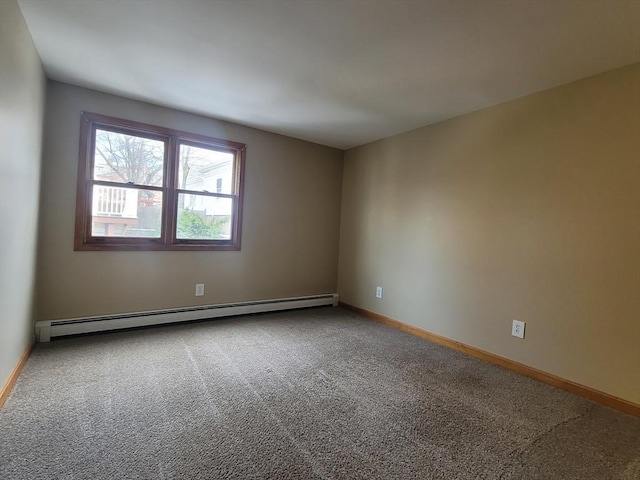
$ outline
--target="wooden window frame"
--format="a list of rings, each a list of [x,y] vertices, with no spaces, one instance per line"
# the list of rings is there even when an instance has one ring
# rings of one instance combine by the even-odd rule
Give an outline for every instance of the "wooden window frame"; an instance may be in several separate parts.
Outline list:
[[[206,250],[238,251],[241,246],[242,209],[244,188],[244,173],[246,144],[161,127],[89,112],[82,112],[81,119],[75,223],[74,251],[183,251]],[[96,133],[97,129],[132,135],[165,142],[163,174],[163,183],[160,188],[146,185],[127,184],[127,188],[133,188],[143,190],[156,190],[162,192],[162,225],[160,238],[101,236],[92,236],[92,193],[94,185],[124,185],[117,182],[109,182],[93,179],[93,171]],[[227,152],[234,155],[232,194],[185,190],[178,188],[179,153],[181,144]],[[220,198],[231,198],[232,204],[230,239],[177,239],[178,193],[187,193]]]

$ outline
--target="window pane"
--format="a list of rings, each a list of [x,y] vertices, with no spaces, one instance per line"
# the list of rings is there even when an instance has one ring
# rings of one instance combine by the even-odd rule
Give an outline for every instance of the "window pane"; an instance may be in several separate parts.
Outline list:
[[[184,194],[180,194],[178,201],[178,211],[177,234],[177,239],[218,239],[227,240],[231,238],[231,229],[232,199],[228,198],[220,198],[200,195]]]
[[[162,193],[157,191],[94,185],[93,190],[92,221],[92,236],[105,237],[133,237],[159,238],[161,234],[162,204]]]
[[[96,136],[93,179],[117,182],[132,182],[140,185],[163,186],[164,142],[126,134],[97,129]]]
[[[214,193],[233,194],[233,171],[234,155],[231,153],[181,144],[180,148],[179,175],[179,188],[185,190],[204,191]]]

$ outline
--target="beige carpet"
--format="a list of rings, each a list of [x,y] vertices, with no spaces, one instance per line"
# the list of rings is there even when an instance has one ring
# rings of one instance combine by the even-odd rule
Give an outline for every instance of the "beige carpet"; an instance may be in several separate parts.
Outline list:
[[[66,339],[37,345],[0,415],[0,479],[565,479],[640,479],[640,420],[339,309],[330,307]]]

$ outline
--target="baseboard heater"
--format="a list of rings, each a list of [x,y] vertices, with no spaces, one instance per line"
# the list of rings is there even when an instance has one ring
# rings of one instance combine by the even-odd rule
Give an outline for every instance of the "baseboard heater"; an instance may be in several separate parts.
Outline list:
[[[243,302],[180,308],[175,309],[117,314],[111,315],[69,319],[38,321],[35,326],[37,342],[48,342],[55,337],[122,329],[182,322],[240,315],[278,311],[319,306],[338,306],[339,298],[338,294],[318,295]]]

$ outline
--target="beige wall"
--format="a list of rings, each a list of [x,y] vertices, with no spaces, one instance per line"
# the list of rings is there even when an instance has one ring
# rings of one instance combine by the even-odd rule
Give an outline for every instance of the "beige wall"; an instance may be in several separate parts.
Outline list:
[[[33,337],[33,300],[35,284],[35,273],[42,127],[45,92],[45,78],[40,61],[16,0],[1,0],[0,8],[0,243],[0,387],[4,384],[25,349]]]
[[[341,300],[640,404],[640,64],[636,64],[347,151],[345,158],[338,292]],[[527,322],[525,341],[509,336],[512,318]],[[375,285],[384,286],[384,299],[375,300]]]
[[[49,82],[43,160],[43,176],[37,318],[43,320],[170,308],[197,305],[336,292],[343,151],[261,131],[55,82]],[[236,252],[73,252],[76,179],[80,118],[82,110],[238,141],[247,144],[242,250]],[[205,297],[194,297],[195,283],[206,283]]]

